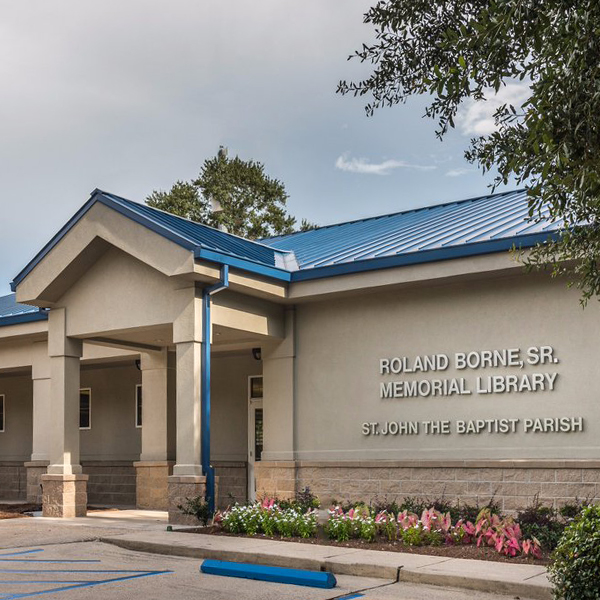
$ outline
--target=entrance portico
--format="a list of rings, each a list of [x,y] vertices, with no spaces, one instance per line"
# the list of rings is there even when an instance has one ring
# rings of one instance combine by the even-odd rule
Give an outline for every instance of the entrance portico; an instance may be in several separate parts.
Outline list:
[[[136,470],[136,504],[141,508],[169,509],[171,521],[183,519],[178,507],[188,498],[205,495],[206,474],[201,461],[201,417],[202,345],[214,343],[214,355],[244,354],[249,358],[251,349],[282,338],[284,330],[284,309],[267,299],[281,293],[276,284],[251,279],[232,270],[231,287],[213,298],[211,331],[202,331],[202,289],[219,281],[221,271],[210,263],[197,260],[187,243],[155,224],[141,223],[120,206],[91,200],[85,211],[16,278],[17,301],[49,309],[47,352],[39,351],[40,362],[33,371],[34,389],[34,430],[47,423],[45,434],[35,436],[31,469],[44,470],[44,461],[48,461],[47,473],[41,475],[45,516],[80,516],[86,513],[88,476],[82,470],[80,419],[81,364],[83,347],[109,348],[139,356],[144,409],[139,459],[133,463]],[[227,431],[226,421],[215,428],[218,433]],[[224,443],[213,434],[215,444]],[[244,393],[242,411],[246,412]],[[238,453],[238,461],[247,457]]]

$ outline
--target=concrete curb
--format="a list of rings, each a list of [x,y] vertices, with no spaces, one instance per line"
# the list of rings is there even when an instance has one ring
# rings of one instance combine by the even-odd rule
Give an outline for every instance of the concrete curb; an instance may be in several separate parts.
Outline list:
[[[280,567],[325,571],[340,575],[350,575],[465,589],[489,593],[504,594],[532,600],[552,600],[551,588],[542,584],[502,580],[487,576],[463,575],[452,573],[446,573],[430,568],[412,568],[408,566],[395,566],[357,560],[338,560],[334,557],[319,559],[296,556],[284,556],[276,554],[253,551],[232,550],[170,544],[114,537],[101,537],[99,541],[133,551],[199,559],[212,559]]]
[[[408,569],[400,568],[398,581],[447,587],[451,587],[477,591],[484,593],[504,594],[510,596],[516,596],[524,600],[552,600],[553,596],[550,588],[533,584],[501,581],[490,579],[483,579],[466,577],[447,574],[438,574],[418,571],[414,569]]]

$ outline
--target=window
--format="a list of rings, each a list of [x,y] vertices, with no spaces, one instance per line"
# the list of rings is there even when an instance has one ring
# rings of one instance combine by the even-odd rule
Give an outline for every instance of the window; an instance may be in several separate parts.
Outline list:
[[[250,378],[250,399],[258,399],[263,397],[263,378],[260,376],[254,376]]]
[[[261,459],[263,448],[263,408],[256,408],[255,413],[255,432],[254,439],[255,461],[260,461]]]
[[[136,428],[142,428],[142,385],[136,385],[135,406],[135,424]]]
[[[0,432],[4,432],[5,430],[5,397],[4,395],[0,395]]]
[[[80,410],[79,429],[91,429],[91,389],[80,389]]]

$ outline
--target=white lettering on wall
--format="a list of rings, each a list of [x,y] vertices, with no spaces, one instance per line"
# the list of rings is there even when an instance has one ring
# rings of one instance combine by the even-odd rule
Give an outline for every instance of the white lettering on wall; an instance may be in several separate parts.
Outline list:
[[[390,436],[417,435],[422,433],[426,435],[447,435],[452,434],[465,435],[494,434],[513,434],[521,432],[526,434],[579,433],[584,431],[584,417],[548,417],[546,418],[527,418],[523,419],[515,418],[487,419],[457,420],[396,421],[386,422],[366,422],[362,424],[362,432],[364,436]]]
[[[422,397],[447,397],[472,394],[485,395],[489,394],[551,392],[555,390],[559,374],[555,371],[542,370],[530,373],[525,371],[532,367],[545,369],[559,363],[552,346],[537,346],[528,348],[524,351],[519,348],[458,352],[451,357],[445,354],[437,354],[409,357],[399,357],[379,358],[379,374],[387,379],[380,383],[380,398],[387,399]],[[503,369],[510,372],[499,374],[491,374],[486,376],[446,378],[424,376],[413,378],[388,380],[388,376],[439,373],[447,370],[451,367],[458,371],[475,371],[483,369]],[[509,371],[519,370],[518,374]]]

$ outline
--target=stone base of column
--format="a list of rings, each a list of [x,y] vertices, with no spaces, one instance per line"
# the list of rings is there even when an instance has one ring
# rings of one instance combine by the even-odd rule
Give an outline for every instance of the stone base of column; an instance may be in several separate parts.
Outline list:
[[[46,474],[41,476],[43,492],[42,497],[42,508],[44,517],[55,517],[62,518],[85,517],[87,514],[87,487],[88,475],[54,475]]]
[[[256,494],[259,499],[263,498],[294,499],[297,487],[296,480],[296,475],[297,467],[295,461],[259,461],[254,464],[256,483]]]
[[[193,526],[199,526],[198,520],[195,516],[185,515],[179,507],[185,505],[187,499],[192,499],[200,496],[204,499],[206,492],[206,476],[172,476],[168,478],[168,496],[169,504],[168,508],[169,518],[169,523],[173,524]]]
[[[133,463],[136,471],[136,506],[138,509],[155,510],[161,510],[165,511],[169,510],[169,488],[168,484],[169,478],[172,474],[174,462],[170,461],[139,461]]]
[[[34,504],[42,504],[42,482],[41,477],[47,473],[48,461],[31,461],[23,463],[27,473],[26,488],[26,493],[27,503]]]

